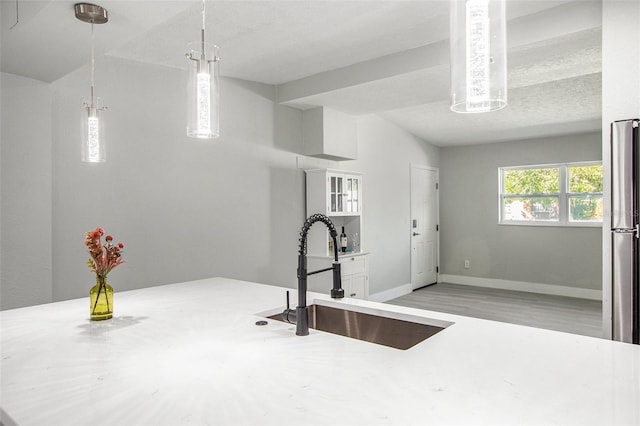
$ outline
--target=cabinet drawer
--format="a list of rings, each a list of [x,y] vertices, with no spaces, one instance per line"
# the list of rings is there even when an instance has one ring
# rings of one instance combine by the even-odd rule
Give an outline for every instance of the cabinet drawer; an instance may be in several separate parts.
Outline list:
[[[347,275],[359,273],[365,273],[365,259],[356,257],[348,257],[340,261],[341,265],[341,271],[343,275]]]

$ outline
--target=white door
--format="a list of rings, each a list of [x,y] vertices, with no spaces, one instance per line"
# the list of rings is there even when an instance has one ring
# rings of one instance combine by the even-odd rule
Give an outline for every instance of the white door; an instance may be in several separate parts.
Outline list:
[[[412,288],[416,289],[437,282],[438,237],[437,236],[438,219],[437,191],[438,171],[435,169],[417,166],[411,166],[411,221],[410,225],[411,239],[411,280]]]

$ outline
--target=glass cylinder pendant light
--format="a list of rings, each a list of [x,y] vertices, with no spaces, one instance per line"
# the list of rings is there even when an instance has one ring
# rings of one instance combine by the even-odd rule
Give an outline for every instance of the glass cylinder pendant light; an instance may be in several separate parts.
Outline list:
[[[504,108],[507,104],[507,90],[506,73],[507,75],[505,0],[451,0],[450,27],[451,91],[451,110],[460,113],[475,113],[495,111]]]
[[[188,44],[188,50],[186,54],[189,64],[189,71],[187,87],[187,136],[195,138],[210,139],[219,137],[219,85],[218,68],[219,58],[217,45],[205,42],[205,0],[202,4],[202,25],[200,41]]]
[[[95,58],[93,32],[94,24],[102,24],[108,22],[108,14],[106,9],[96,5],[84,3],[79,3],[74,6],[76,18],[80,20],[91,24],[91,77],[90,98],[89,102],[83,102],[82,115],[82,162],[106,162],[106,146],[104,112],[107,108],[99,105],[99,98],[95,97]]]

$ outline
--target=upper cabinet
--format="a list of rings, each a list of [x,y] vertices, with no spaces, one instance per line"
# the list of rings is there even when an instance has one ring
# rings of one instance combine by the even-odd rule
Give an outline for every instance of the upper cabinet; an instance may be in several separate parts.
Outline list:
[[[334,161],[351,160],[357,159],[357,125],[355,117],[326,107],[317,107],[303,112],[303,138],[304,154],[311,156],[329,159]]]
[[[361,212],[361,197],[360,193],[361,183],[361,176],[359,175],[331,172],[327,172],[328,183],[327,197],[327,215],[359,215]]]
[[[315,169],[306,171],[307,186],[307,214],[321,213],[331,216],[357,216],[361,215],[362,209],[362,176],[360,173],[329,169]]]
[[[327,215],[331,220],[339,235],[344,230],[347,240],[347,247],[343,255],[358,253],[362,253],[361,241],[362,231],[362,173],[331,169],[315,169],[306,171],[306,209],[307,217],[313,214],[320,213]],[[308,235],[309,255],[332,256],[332,241],[326,228],[319,226],[311,229]]]

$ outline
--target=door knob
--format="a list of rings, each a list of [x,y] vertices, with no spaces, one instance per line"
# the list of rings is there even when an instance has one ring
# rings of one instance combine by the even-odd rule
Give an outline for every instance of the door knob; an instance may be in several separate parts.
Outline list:
[[[421,235],[419,233],[413,232],[413,236],[416,236]]]

